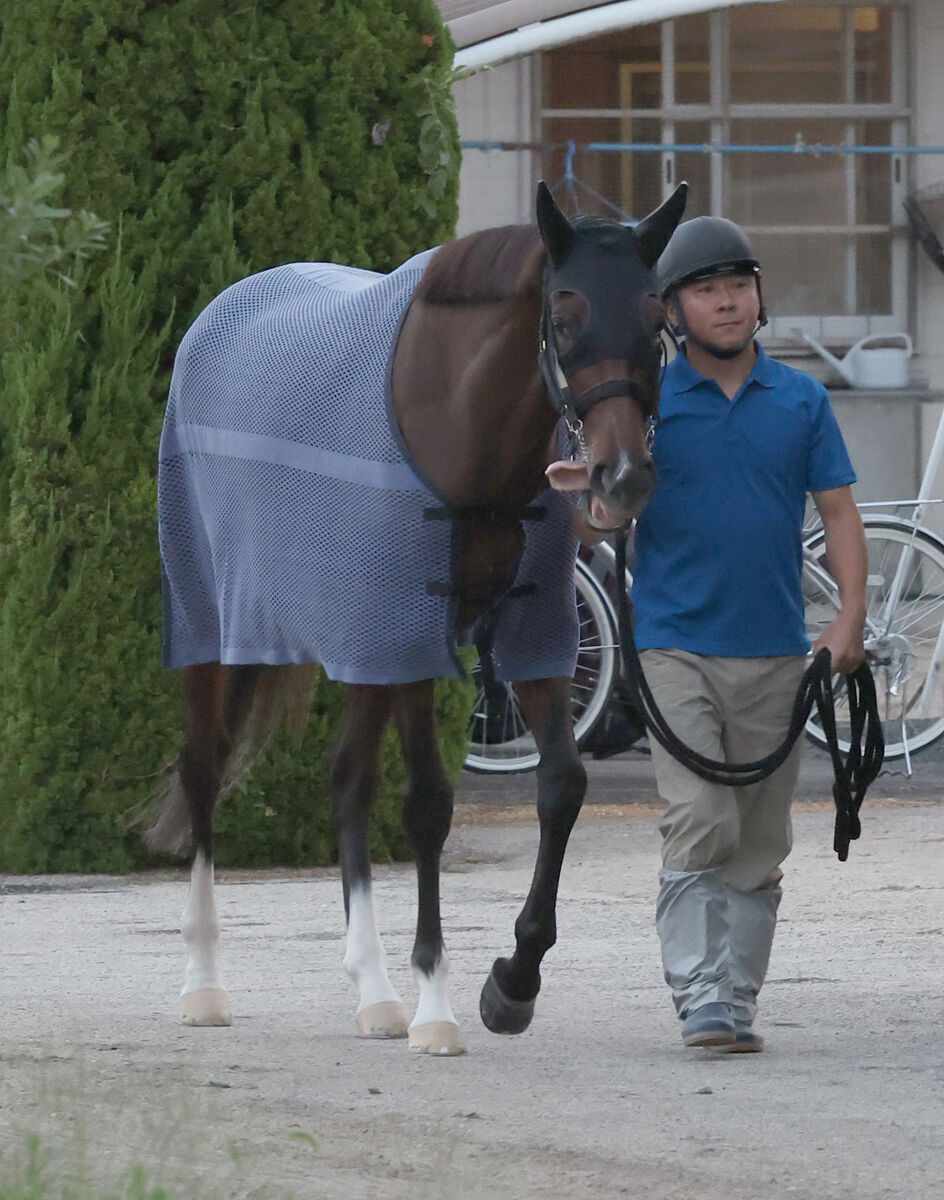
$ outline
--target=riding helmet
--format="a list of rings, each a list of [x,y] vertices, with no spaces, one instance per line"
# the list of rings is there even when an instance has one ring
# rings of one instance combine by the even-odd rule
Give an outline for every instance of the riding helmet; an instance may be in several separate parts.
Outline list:
[[[684,222],[678,226],[658,261],[657,271],[660,293],[663,298],[682,284],[701,278],[744,271],[759,274],[760,268],[746,235],[734,222],[720,217],[700,216]]]
[[[664,299],[684,284],[700,279],[736,273],[752,273],[757,281],[758,295],[760,296],[761,267],[746,236],[737,224],[725,218],[708,216],[700,216],[679,224],[657,262],[657,276],[660,296]],[[767,318],[761,298],[760,325],[766,324]]]

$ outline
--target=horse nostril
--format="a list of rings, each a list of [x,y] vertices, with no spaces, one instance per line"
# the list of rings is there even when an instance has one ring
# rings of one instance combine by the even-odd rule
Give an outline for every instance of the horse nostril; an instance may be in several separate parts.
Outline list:
[[[609,495],[618,495],[633,485],[633,477],[638,468],[634,468],[627,455],[623,453],[614,465],[603,464],[599,479],[604,492]]]
[[[591,487],[602,499],[613,501],[628,508],[636,506],[640,500],[645,500],[651,492],[655,483],[655,470],[651,458],[648,457],[636,464],[631,463],[628,457],[624,455],[614,464],[601,463],[596,465],[591,473]]]

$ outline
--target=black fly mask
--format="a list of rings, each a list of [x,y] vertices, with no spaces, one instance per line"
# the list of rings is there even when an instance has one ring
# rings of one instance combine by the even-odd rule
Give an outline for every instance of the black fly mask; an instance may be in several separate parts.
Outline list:
[[[540,364],[552,405],[568,420],[582,420],[593,405],[613,395],[633,396],[651,410],[655,401],[646,399],[638,382],[624,377],[606,380],[573,397],[566,379],[582,368],[603,362],[626,363],[653,383],[661,360],[658,335],[663,324],[652,268],[676,226],[684,207],[687,187],[683,183],[661,207],[632,229],[612,220],[582,219],[572,224],[559,209],[543,182],[537,194],[538,221],[548,254],[544,277]],[[644,389],[654,398],[655,387]]]

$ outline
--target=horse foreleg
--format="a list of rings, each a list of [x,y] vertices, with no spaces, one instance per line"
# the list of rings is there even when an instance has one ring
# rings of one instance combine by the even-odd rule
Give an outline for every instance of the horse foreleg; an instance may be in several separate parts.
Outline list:
[[[232,1022],[229,997],[222,980],[219,959],[220,926],[214,897],[213,836],[213,814],[228,758],[248,712],[258,672],[256,667],[225,667],[214,663],[188,668],[184,673],[184,687],[187,710],[187,733],[178,765],[180,783],[189,807],[194,847],[189,893],[181,927],[188,953],[179,1005],[180,1021],[191,1026],[229,1026]]]
[[[403,1037],[407,1027],[406,1011],[387,974],[386,959],[377,928],[372,895],[368,824],[370,810],[377,791],[380,743],[391,709],[390,689],[378,686],[350,686],[332,762],[332,786],[347,927],[344,968],[359,993],[355,1021],[361,1037]]]
[[[444,769],[437,744],[434,717],[434,686],[431,679],[396,688],[394,714],[408,775],[408,783],[403,802],[404,826],[413,848],[417,872],[418,896],[417,928],[411,962],[419,993],[418,1007],[409,1028],[409,1046],[417,1052],[444,1055],[464,1053],[457,1022],[450,1004],[447,987],[449,962],[442,935],[440,904],[440,865],[442,849],[450,829],[453,807],[453,790]]]
[[[573,737],[570,707],[570,679],[556,678],[515,685],[527,721],[535,737],[541,758],[537,772],[540,843],[531,889],[515,925],[516,949],[511,959],[497,958],[480,997],[480,1013],[485,1026],[494,1033],[520,1033],[530,1025],[541,984],[540,967],[543,957],[556,941],[556,906],[560,875],[568,839],[581,807],[586,788],[586,774]]]

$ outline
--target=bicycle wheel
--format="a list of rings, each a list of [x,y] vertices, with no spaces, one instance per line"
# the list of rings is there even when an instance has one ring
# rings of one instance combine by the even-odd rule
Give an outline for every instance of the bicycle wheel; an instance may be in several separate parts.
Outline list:
[[[605,709],[612,688],[617,659],[616,617],[612,604],[588,566],[578,557],[575,568],[575,578],[579,634],[577,661],[570,697],[575,736],[578,742],[588,733]],[[535,741],[528,728],[512,686],[502,683],[502,696],[489,702],[480,686],[470,719],[469,740],[464,766],[471,771],[502,773],[522,772],[536,768],[540,760]],[[479,673],[477,666],[472,674],[478,683]]]
[[[868,556],[867,605],[865,648],[873,671],[886,744],[885,759],[903,758],[931,744],[944,734],[944,677],[941,672],[944,655],[944,543],[929,531],[900,518],[868,514],[863,518]],[[820,531],[805,544],[803,586],[808,634],[812,644],[838,611],[838,592],[826,559],[824,534]],[[848,708],[844,684],[837,676],[835,687],[837,724],[842,749],[848,749]],[[806,730],[812,740],[825,746],[825,738],[817,712],[813,711]]]

